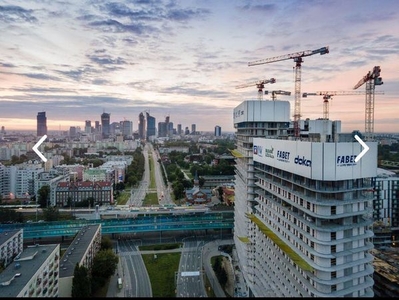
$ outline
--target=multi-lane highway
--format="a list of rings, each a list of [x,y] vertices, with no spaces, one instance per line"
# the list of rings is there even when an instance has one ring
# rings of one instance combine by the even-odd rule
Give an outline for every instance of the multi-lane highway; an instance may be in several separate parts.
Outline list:
[[[205,276],[208,277],[216,297],[226,297],[226,296],[213,271],[211,265],[211,256],[222,255],[217,246],[224,244],[233,244],[231,237],[223,240],[215,240],[203,239],[192,236],[180,240],[183,244],[182,248],[167,250],[161,250],[158,252],[181,252],[181,254],[179,266],[175,273],[175,283],[176,297],[207,297],[204,280]],[[151,244],[151,240],[122,240],[118,240],[117,249],[120,259],[117,277],[123,278],[123,288],[118,294],[111,292],[106,296],[111,297],[117,296],[120,297],[152,297],[152,287],[141,255],[147,253],[156,253],[157,251],[150,250],[142,252],[138,250],[138,245],[147,244]]]
[[[148,187],[150,182],[150,170],[149,163],[148,150],[153,148],[148,146],[146,144],[143,150],[143,153],[145,161],[145,166],[144,171],[143,178],[140,182],[137,188],[133,188],[131,189],[131,193],[129,201],[129,206],[134,207],[141,207],[143,203],[143,201],[148,191]]]
[[[184,240],[184,245],[180,261],[178,274],[177,275],[177,280],[176,297],[207,297],[204,285],[203,278],[204,275],[202,271],[202,250],[204,242],[202,241],[198,241],[195,239],[188,238]]]
[[[149,277],[143,260],[141,254],[133,241],[126,241],[120,240],[117,245],[119,256],[121,260],[122,274],[119,274],[123,280],[124,284],[124,297],[152,297],[152,289]]]
[[[155,180],[157,188],[157,193],[160,205],[174,204],[173,200],[171,199],[170,192],[169,188],[165,185],[162,174],[163,170],[161,165],[158,161],[160,158],[159,153],[155,150],[154,149],[150,143],[148,147],[149,148],[151,153],[154,164],[154,168]]]

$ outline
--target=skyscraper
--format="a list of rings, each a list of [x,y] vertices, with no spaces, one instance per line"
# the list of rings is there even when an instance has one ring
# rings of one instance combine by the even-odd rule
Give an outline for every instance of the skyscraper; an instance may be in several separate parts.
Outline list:
[[[149,116],[151,115],[147,112],[146,111],[147,127],[147,131],[146,138],[148,141],[150,136],[155,136],[156,134],[156,121],[155,117]]]
[[[177,124],[177,134],[180,135],[183,133],[182,128],[182,124]]]
[[[122,122],[122,134],[124,138],[131,137],[132,137],[133,133],[133,122],[131,121],[125,120],[123,121]]]
[[[104,138],[108,138],[110,135],[110,113],[105,113],[105,112],[101,115],[101,119],[102,137]]]
[[[37,117],[37,136],[40,137],[47,134],[47,123],[46,112],[38,112]]]
[[[101,132],[100,127],[101,129],[100,122],[99,121],[95,121],[95,132],[96,134]]]
[[[320,131],[310,133],[310,129],[303,129],[300,141],[288,136],[289,112],[289,101],[245,101],[234,109],[234,125],[236,129],[236,149],[231,152],[236,158],[234,239],[238,257],[239,266],[246,284],[249,297],[373,297],[373,258],[370,252],[373,248],[371,225],[372,221],[372,178],[377,174],[377,144],[370,143],[370,155],[357,162],[353,159],[363,149],[357,142],[340,142],[338,133],[330,142],[325,142],[323,125],[325,120],[316,120],[312,121]],[[339,121],[328,121],[329,133],[340,126]]]
[[[138,131],[139,137],[140,139],[144,140],[146,136],[145,133],[145,117],[142,111],[139,115]]]
[[[85,123],[85,133],[89,133],[87,134],[91,133],[91,128],[92,130],[91,126],[91,122],[90,120],[86,120]]]
[[[191,127],[191,134],[196,134],[196,124],[192,124]]]
[[[217,125],[215,127],[214,133],[215,137],[220,137],[221,135],[221,127]]]

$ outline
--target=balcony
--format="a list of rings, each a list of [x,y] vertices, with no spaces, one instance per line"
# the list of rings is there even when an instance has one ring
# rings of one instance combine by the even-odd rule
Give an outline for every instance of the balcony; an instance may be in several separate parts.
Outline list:
[[[271,230],[254,215],[250,214],[247,214],[247,217],[256,224],[262,233],[273,241],[285,254],[293,260],[295,264],[296,264],[302,269],[306,271],[313,271],[313,268],[302,258],[292,249],[284,242]]]

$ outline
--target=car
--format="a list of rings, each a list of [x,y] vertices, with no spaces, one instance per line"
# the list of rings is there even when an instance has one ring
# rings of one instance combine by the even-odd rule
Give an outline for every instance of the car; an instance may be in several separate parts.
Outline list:
[[[21,273],[17,273],[13,276],[16,277],[20,277],[21,275]]]

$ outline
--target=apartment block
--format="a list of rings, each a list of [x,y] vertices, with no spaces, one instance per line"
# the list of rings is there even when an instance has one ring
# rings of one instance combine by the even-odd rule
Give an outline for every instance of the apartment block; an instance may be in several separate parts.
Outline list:
[[[59,264],[60,248],[59,244],[38,245],[29,246],[20,254],[14,259],[13,263],[0,273],[0,297],[14,298],[15,297],[58,297],[59,293]]]
[[[0,232],[0,265],[3,267],[7,267],[13,260],[17,256],[23,251],[23,229],[19,229],[15,230],[7,231]]]
[[[60,273],[59,277],[60,283],[59,297],[71,297],[73,276],[74,276],[74,271],[76,264],[86,267],[90,272],[94,257],[101,247],[101,224],[93,225],[86,225],[79,231],[74,239],[63,255],[60,262]]]

